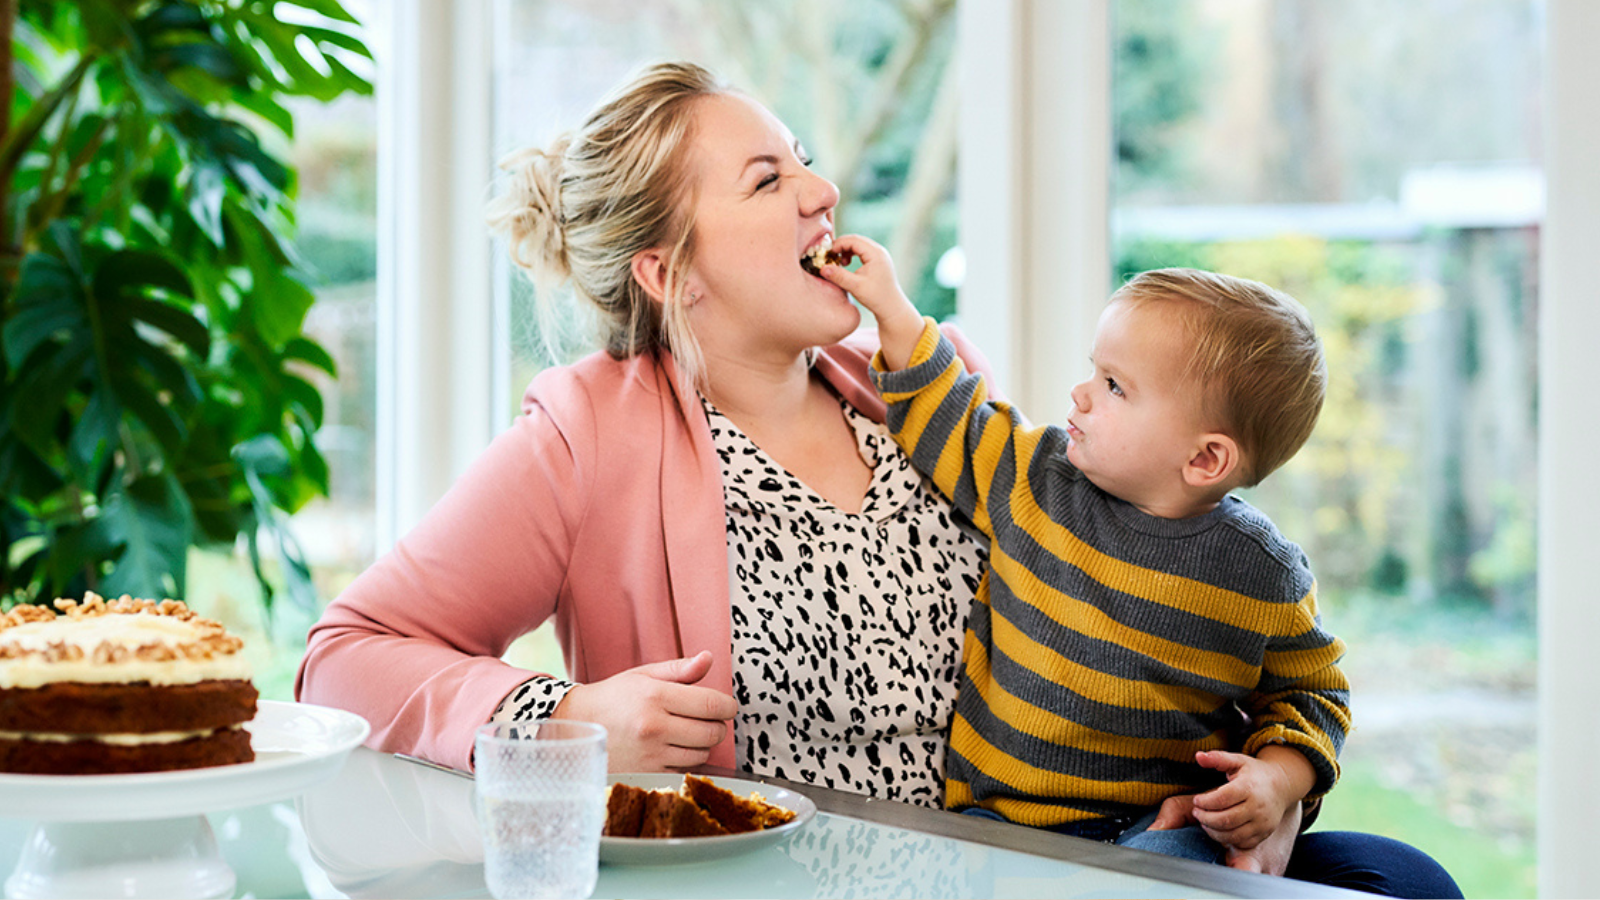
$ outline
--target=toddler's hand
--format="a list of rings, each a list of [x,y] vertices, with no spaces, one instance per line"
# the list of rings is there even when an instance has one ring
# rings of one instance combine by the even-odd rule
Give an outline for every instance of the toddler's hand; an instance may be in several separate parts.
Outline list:
[[[1248,755],[1221,751],[1207,751],[1196,754],[1196,760],[1203,766],[1227,773],[1228,784],[1195,796],[1193,802],[1193,816],[1212,838],[1237,850],[1251,850],[1279,829],[1284,820],[1297,805],[1304,791],[1297,793],[1292,780],[1278,764]]]
[[[1298,837],[1302,813],[1302,805],[1297,803],[1282,820],[1276,830],[1262,842],[1247,850],[1243,850],[1229,846],[1226,851],[1225,864],[1231,868],[1277,876],[1284,875]]]
[[[827,265],[821,268],[821,276],[845,290],[874,315],[877,320],[884,360],[892,370],[905,367],[923,331],[922,317],[900,287],[896,277],[893,261],[885,248],[868,238],[858,235],[841,235],[834,240],[833,251],[851,254],[862,263],[855,271],[837,265]]]

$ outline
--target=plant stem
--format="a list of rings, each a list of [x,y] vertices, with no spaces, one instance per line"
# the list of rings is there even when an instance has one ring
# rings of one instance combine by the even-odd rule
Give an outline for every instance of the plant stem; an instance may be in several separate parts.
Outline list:
[[[0,0],[0,147],[5,144],[10,128],[15,86],[13,40],[18,0]],[[16,261],[17,251],[12,242],[11,231],[12,216],[9,209],[10,177],[0,179],[0,255],[1,283],[8,283]]]

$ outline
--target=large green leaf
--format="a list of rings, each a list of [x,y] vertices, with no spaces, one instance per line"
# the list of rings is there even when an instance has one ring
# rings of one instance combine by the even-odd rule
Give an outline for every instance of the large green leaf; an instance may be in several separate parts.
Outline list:
[[[15,290],[15,312],[5,321],[3,339],[6,361],[13,367],[20,367],[40,345],[85,327],[81,281],[63,260],[41,253],[32,253],[24,260]]]
[[[262,474],[272,469],[287,470],[287,455],[280,445],[271,445],[259,439],[241,447],[237,455],[250,491],[252,507],[259,527],[248,534],[247,542],[254,571],[264,590],[264,596],[270,597],[270,583],[266,576],[258,543],[264,530],[276,538],[280,567],[285,577],[287,592],[296,605],[308,611],[315,609],[315,591],[304,555],[292,533],[281,521],[275,510],[277,498],[267,486]]]
[[[74,391],[91,379],[93,351],[90,335],[77,333],[55,353],[35,355],[16,381],[16,392],[24,401],[12,405],[9,424],[16,437],[43,459],[52,460],[57,456],[56,439],[59,425],[68,417],[68,402]]]
[[[168,2],[157,5],[135,23],[135,27],[140,34],[147,39],[157,38],[165,33],[191,31],[210,32],[210,23],[199,9],[190,3],[180,2]]]
[[[359,24],[355,18],[336,0],[282,0],[280,5],[289,6],[296,6],[310,10],[327,18],[354,24]]]
[[[245,87],[245,70],[224,47],[210,42],[193,41],[165,48],[155,55],[154,62],[158,68],[168,68],[193,67],[222,82]]]
[[[101,517],[97,520],[98,536],[109,544],[121,546],[122,551],[104,582],[105,593],[113,597],[124,593],[145,597],[184,596],[187,556],[193,535],[193,518],[184,492],[171,475],[155,475],[134,480],[123,489],[111,494]]]
[[[210,351],[211,335],[208,326],[189,310],[163,301],[139,297],[124,297],[121,302],[125,305],[130,318],[165,332],[186,347],[199,359],[204,360]]]
[[[286,361],[293,360],[301,361],[320,369],[331,376],[337,376],[337,365],[331,354],[324,348],[314,342],[302,337],[294,337],[284,344],[283,357]]]
[[[151,434],[160,444],[167,455],[175,455],[180,452],[187,438],[187,426],[169,403],[164,402],[160,394],[144,384],[130,380],[115,381],[113,389],[121,403]]]
[[[96,295],[107,297],[130,297],[150,289],[156,289],[185,297],[193,296],[190,281],[186,273],[168,258],[158,253],[140,250],[122,250],[108,254],[95,269],[92,282],[92,289]]]
[[[266,273],[258,292],[252,292],[248,305],[253,324],[268,345],[279,346],[298,335],[303,327],[305,316],[315,301],[315,295],[288,271],[271,270]],[[265,297],[271,297],[273,302],[263,302]]]
[[[204,233],[215,245],[222,246],[225,241],[222,220],[222,214],[226,191],[226,176],[220,164],[196,163],[192,168],[185,186],[185,195],[188,212]]]
[[[114,446],[110,436],[119,433],[122,412],[120,405],[111,391],[97,390],[90,394],[83,410],[74,422],[66,447],[69,471],[75,475],[79,483],[92,484],[98,482],[110,459]]]
[[[322,425],[324,404],[317,388],[309,382],[296,376],[286,374],[283,379],[284,391],[287,398],[304,412],[310,431],[314,433]]]

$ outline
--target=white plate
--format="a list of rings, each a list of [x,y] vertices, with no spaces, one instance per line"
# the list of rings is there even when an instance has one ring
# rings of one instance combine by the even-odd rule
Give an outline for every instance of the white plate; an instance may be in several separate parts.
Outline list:
[[[247,724],[256,758],[252,763],[165,772],[103,775],[28,775],[0,774],[0,808],[5,816],[39,821],[102,822],[165,819],[254,805],[292,797],[336,774],[351,750],[363,741],[370,730],[366,720],[349,712],[315,705],[275,701],[259,701],[256,718]]]
[[[656,865],[707,861],[744,853],[782,841],[816,816],[817,808],[811,800],[793,791],[753,781],[722,777],[709,777],[711,782],[740,796],[755,792],[760,793],[767,802],[796,812],[795,818],[780,826],[742,834],[681,838],[631,838],[601,836],[599,856],[603,863],[627,865]],[[634,773],[609,775],[608,783],[622,782],[647,790],[661,788],[677,789],[683,782],[683,775],[664,773]]]

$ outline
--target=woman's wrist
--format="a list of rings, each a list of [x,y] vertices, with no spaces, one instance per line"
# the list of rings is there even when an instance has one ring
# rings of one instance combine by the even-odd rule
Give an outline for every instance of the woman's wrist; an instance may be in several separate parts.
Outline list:
[[[490,722],[523,722],[546,718],[559,718],[561,709],[575,684],[567,680],[544,675],[536,675],[514,690],[501,702],[491,717]]]

